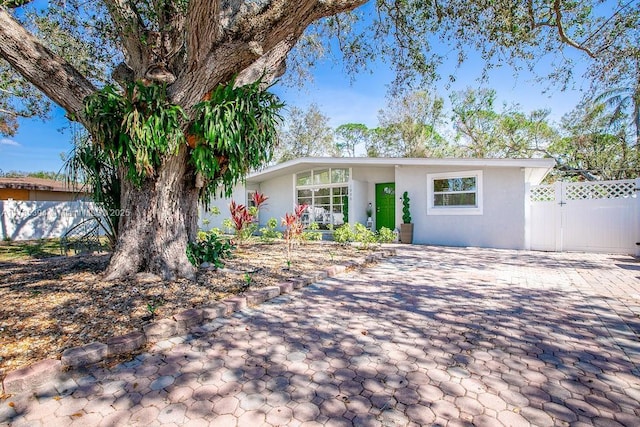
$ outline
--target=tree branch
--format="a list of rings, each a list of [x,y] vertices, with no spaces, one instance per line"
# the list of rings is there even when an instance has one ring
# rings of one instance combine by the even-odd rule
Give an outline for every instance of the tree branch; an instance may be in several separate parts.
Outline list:
[[[594,53],[590,49],[583,45],[577,42],[570,38],[566,35],[562,21],[561,0],[554,0],[554,11],[556,18],[556,25],[560,39],[565,43],[579,50],[583,51],[592,58],[596,57]]]
[[[186,68],[191,69],[204,59],[215,42],[218,35],[220,20],[220,0],[191,0],[188,7],[186,23],[187,36],[186,37],[188,63]]]
[[[44,94],[63,108],[71,115],[82,121],[83,102],[85,97],[94,92],[96,88],[70,64],[41,44],[39,40],[18,23],[6,10],[0,8],[0,56],[6,60],[11,66],[27,80],[40,89]]]
[[[295,45],[297,40],[296,36],[291,36],[282,41],[272,49],[256,61],[242,71],[236,78],[236,85],[240,86],[254,82],[261,78],[265,85],[271,84],[274,80],[283,75],[286,69],[285,65],[285,61],[288,54]]]
[[[142,37],[146,30],[143,22],[138,12],[133,3],[128,0],[105,0],[104,2],[117,29],[121,41],[125,49],[127,65],[137,73],[146,71],[147,56],[144,48],[142,44]]]
[[[171,96],[174,102],[187,106],[200,101],[204,95],[218,84],[229,80],[237,71],[246,69],[266,54],[273,56],[265,59],[263,64],[258,63],[254,69],[261,71],[254,73],[247,70],[244,74],[243,79],[250,75],[259,76],[265,68],[265,64],[271,64],[266,68],[273,69],[280,67],[293,42],[294,45],[309,25],[320,18],[351,10],[367,2],[367,0],[304,0],[296,2],[289,0],[272,0],[265,4],[251,3],[240,8],[235,2],[225,3],[225,7],[217,13],[216,21],[218,26],[217,35],[207,30],[207,34],[201,38],[199,34],[187,34],[187,40],[191,40],[191,52],[204,56],[199,62],[187,57],[187,63],[191,65],[189,72],[183,73],[171,87]],[[190,27],[189,33],[203,27]],[[214,36],[213,44],[205,38]],[[204,45],[195,47],[195,40]],[[281,59],[279,52],[286,52]],[[276,68],[276,62],[281,63]]]

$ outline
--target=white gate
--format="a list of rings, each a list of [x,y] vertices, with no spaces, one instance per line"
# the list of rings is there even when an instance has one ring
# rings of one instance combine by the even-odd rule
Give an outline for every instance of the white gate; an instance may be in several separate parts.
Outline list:
[[[553,185],[532,186],[529,193],[530,207],[530,246],[533,250],[556,251],[574,251],[637,254],[639,246],[635,244],[640,241],[640,201],[638,194],[640,179],[634,180],[607,181],[576,183],[557,182]]]

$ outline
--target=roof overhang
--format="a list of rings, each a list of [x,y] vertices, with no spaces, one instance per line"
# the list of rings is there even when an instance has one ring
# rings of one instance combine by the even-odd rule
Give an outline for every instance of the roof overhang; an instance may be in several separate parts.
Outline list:
[[[519,168],[523,170],[525,175],[525,181],[533,185],[539,184],[556,163],[553,159],[488,159],[466,158],[376,158],[354,157],[333,158],[329,157],[308,157],[291,160],[248,175],[246,179],[247,183],[259,184],[264,181],[286,175],[314,168],[331,167],[356,167],[360,166],[373,167],[413,166],[466,167],[481,168],[485,167],[498,168]]]

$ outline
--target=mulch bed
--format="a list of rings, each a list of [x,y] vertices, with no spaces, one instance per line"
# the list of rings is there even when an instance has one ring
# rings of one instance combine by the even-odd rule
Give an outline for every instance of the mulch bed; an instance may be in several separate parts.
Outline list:
[[[97,341],[105,342],[107,338],[142,329],[143,325],[150,320],[150,314],[155,308],[154,318],[166,318],[186,309],[201,306],[247,290],[277,284],[284,280],[363,257],[366,253],[352,246],[342,246],[328,242],[308,242],[296,248],[290,268],[286,264],[286,247],[284,243],[265,244],[249,243],[236,250],[232,259],[226,260],[224,269],[216,270],[201,269],[196,282],[186,280],[166,281],[150,274],[140,274],[131,280],[108,282],[102,281],[101,274],[110,259],[108,254],[84,255],[4,262],[0,262],[0,378],[9,372],[47,358],[57,359],[65,349]]]

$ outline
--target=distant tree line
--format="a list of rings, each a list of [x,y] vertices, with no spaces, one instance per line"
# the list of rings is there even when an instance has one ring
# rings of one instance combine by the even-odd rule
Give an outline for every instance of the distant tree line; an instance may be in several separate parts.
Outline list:
[[[634,178],[640,176],[640,132],[638,87],[608,90],[585,96],[573,110],[556,123],[550,121],[550,110],[523,111],[519,105],[498,105],[496,91],[492,89],[468,89],[450,94],[448,109],[442,97],[430,91],[417,91],[390,98],[388,105],[378,113],[378,126],[371,128],[359,123],[349,123],[333,128],[329,125],[329,117],[322,113],[316,104],[311,104],[306,111],[297,107],[291,108],[280,131],[279,143],[274,159],[276,163],[300,157],[315,156],[354,157],[428,157],[437,158],[452,157],[475,158],[553,158],[557,164],[551,179],[600,180]]]

